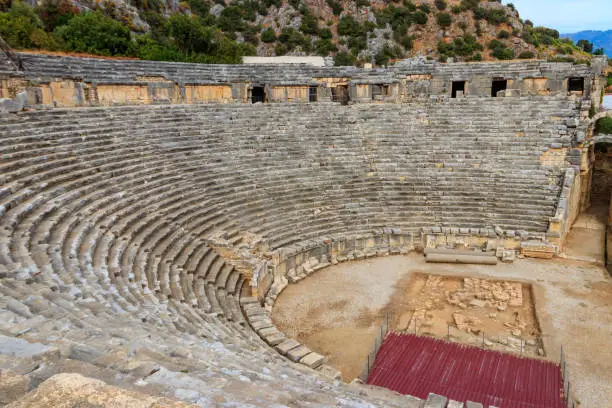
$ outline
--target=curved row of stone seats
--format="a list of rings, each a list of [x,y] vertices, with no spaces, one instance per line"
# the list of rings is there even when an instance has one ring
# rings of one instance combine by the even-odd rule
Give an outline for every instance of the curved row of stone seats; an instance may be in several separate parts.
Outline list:
[[[353,67],[331,68],[321,68],[305,64],[227,65],[217,64],[213,65],[169,62],[156,62],[136,60],[115,60],[95,58],[81,58],[45,55],[41,54],[18,53],[25,68],[26,75],[47,78],[64,78],[69,72],[71,77],[100,83],[109,82],[127,82],[134,81],[143,76],[161,76],[183,83],[206,83],[249,82],[255,78],[266,83],[276,82],[295,83],[305,84],[311,82],[314,76],[351,77],[361,71],[361,76],[385,76],[382,70],[363,71]]]
[[[561,170],[540,167],[540,155],[555,143],[565,143],[565,119],[577,114],[571,102],[541,97],[537,108],[516,106],[503,98],[483,107],[475,100],[437,102],[428,100],[400,106],[244,105],[157,106],[39,111],[0,116],[0,274],[10,335],[27,330],[28,338],[45,343],[66,340],[88,344],[110,320],[146,332],[153,326],[161,348],[172,346],[174,337],[206,338],[207,361],[216,361],[215,344],[219,344],[228,360],[210,369],[206,379],[232,367],[251,370],[259,376],[287,375],[285,389],[297,390],[301,379],[246,326],[238,302],[246,281],[237,262],[226,254],[245,250],[252,254],[334,234],[368,234],[390,225],[414,232],[429,225],[478,226],[494,225],[543,233],[556,206]],[[57,338],[48,334],[66,321],[70,329]],[[506,118],[491,130],[490,119],[503,110]],[[517,161],[512,173],[507,171],[508,154]],[[343,393],[326,384],[333,398]],[[108,352],[102,341],[95,355]],[[274,361],[257,369],[259,359]]]
[[[496,151],[500,152],[499,156],[495,158],[495,162],[483,158],[476,149],[491,152],[491,147],[487,145],[487,135],[482,132],[478,134],[476,143],[470,144],[463,140],[461,144],[469,146],[464,149],[466,158],[460,156],[456,153],[463,147],[453,147],[452,151],[441,149],[439,154],[436,150],[427,152],[421,145],[436,143],[428,138],[419,138],[420,145],[414,148],[408,143],[405,147],[407,155],[418,166],[410,166],[418,172],[419,178],[411,181],[410,176],[398,176],[406,179],[399,183],[386,177],[398,177],[397,170],[403,164],[412,164],[406,162],[406,158],[387,151],[389,157],[372,157],[376,160],[375,167],[371,169],[377,175],[370,179],[361,179],[344,188],[340,197],[341,201],[347,196],[356,196],[361,201],[377,202],[381,199],[385,200],[391,208],[396,205],[402,209],[404,219],[410,215],[405,212],[413,207],[415,211],[414,216],[423,219],[424,225],[432,225],[432,221],[424,220],[422,209],[428,206],[432,213],[439,209],[440,214],[452,214],[452,209],[448,208],[449,204],[462,204],[461,212],[466,213],[465,208],[469,208],[472,201],[475,210],[489,210],[506,211],[509,215],[513,213],[513,208],[505,206],[507,198],[502,194],[496,194],[505,191],[513,192],[513,199],[524,201],[524,205],[539,218],[538,229],[545,229],[547,220],[542,217],[542,213],[550,213],[547,207],[554,206],[554,202],[556,185],[549,186],[543,185],[542,181],[549,171],[539,168],[539,163],[532,155],[539,152],[537,148],[514,151],[509,155],[505,155],[500,151],[509,148],[508,143],[501,145],[498,140]],[[533,184],[537,184],[540,190],[552,190],[552,194],[548,198],[534,199],[532,186],[528,184],[524,187],[504,184],[506,180],[504,175],[492,174],[490,169],[502,167],[504,161],[516,157],[520,158],[525,153],[530,155],[523,160],[526,164],[518,168],[516,172],[522,172],[522,184],[532,178]],[[306,202],[303,206],[313,210],[313,204],[307,201],[312,195],[317,195],[323,183],[328,185],[331,180],[309,179],[307,174],[303,183],[298,174],[294,182],[306,186],[311,183],[312,187],[306,194]],[[190,129],[183,124],[180,134],[184,137],[176,143],[186,142],[181,150],[191,152],[195,162],[208,160],[207,156],[201,156],[193,154],[194,144],[189,145],[190,133],[196,134],[200,131],[195,128]],[[236,199],[228,204],[235,204],[239,207],[253,207],[254,198],[253,191],[245,189],[243,195],[238,192],[231,195]],[[287,167],[287,163],[282,163],[282,156],[280,156],[278,169],[265,163],[266,169],[271,174],[267,177],[278,177],[279,181],[283,180],[288,181],[283,171],[292,171]],[[327,172],[333,172],[338,181],[345,181],[340,176],[346,176],[345,180],[350,180],[356,173],[347,168],[346,163],[341,163],[337,168],[331,167]],[[230,173],[228,178],[224,178],[224,174],[217,172],[214,180],[220,184],[227,180],[229,181],[238,180],[241,184],[249,175],[237,178],[230,174],[237,170],[230,167]],[[427,193],[428,197],[411,205],[402,198],[413,194]],[[364,138],[366,143],[377,144],[379,139],[383,139],[388,135],[382,134],[371,136],[362,134],[358,136]],[[244,165],[238,168],[251,168],[258,165],[260,159],[254,156],[252,161],[248,156],[244,161]],[[438,194],[429,187],[431,180],[444,188],[443,194]],[[263,206],[277,211],[281,205],[283,197],[274,197],[275,205]],[[491,190],[491,200],[483,202],[480,198],[484,189]],[[289,195],[285,202],[296,210],[299,202]],[[458,180],[465,183],[464,190],[452,195]],[[235,137],[249,137],[245,134],[241,134],[233,127],[238,125],[233,125],[230,130]],[[223,194],[228,188],[237,190],[236,186],[226,185],[216,191]],[[366,211],[359,211],[358,207],[348,212],[359,216]],[[253,213],[252,218],[261,220],[261,213]],[[333,204],[334,198],[330,193],[325,192],[330,195],[327,205]],[[292,226],[291,222],[281,222],[280,227]],[[387,214],[383,214],[382,223],[388,223]],[[194,170],[205,167],[206,163],[194,166]],[[480,196],[472,198],[468,196],[473,192],[477,195],[480,190]],[[136,150],[134,162],[138,162],[138,148]],[[428,168],[423,166],[423,162],[434,164]],[[266,199],[266,191],[262,189],[262,199]],[[475,225],[475,222],[465,220],[467,225]],[[317,163],[327,167],[330,160],[326,159],[327,163]],[[274,161],[274,156],[267,155],[267,159]],[[482,219],[480,214],[476,214],[476,220]],[[207,145],[206,152],[212,152],[211,148]],[[439,145],[443,146],[446,141],[440,140]],[[277,235],[273,229],[268,235]],[[521,140],[523,144],[528,144],[529,140]],[[225,127],[219,131],[229,131]],[[141,147],[140,155],[145,153]],[[228,205],[227,196],[223,198]],[[463,172],[466,177],[459,177]],[[356,163],[362,167],[364,163]],[[540,150],[546,150],[544,145]],[[98,132],[107,130],[102,128]],[[543,144],[541,138],[538,143]],[[372,136],[372,140],[366,139]],[[89,137],[89,132],[85,130]],[[284,154],[281,150],[280,155]],[[421,149],[422,153],[417,150]]]
[[[3,323],[0,333],[0,370],[7,370],[28,378],[31,390],[53,375],[64,372],[77,373],[102,380],[113,385],[154,395],[161,395],[204,406],[243,406],[248,407],[271,406],[354,406],[368,402],[376,406],[413,406],[414,400],[385,391],[328,382],[314,372],[297,367],[253,338],[243,338],[220,320],[211,317],[207,325],[218,332],[228,331],[228,338],[214,339],[178,330],[173,323],[178,305],[170,303],[147,304],[148,312],[139,318],[122,312],[110,292],[74,282],[71,286],[47,282],[44,273],[34,277],[30,283],[9,278],[0,279],[0,313]],[[204,327],[207,321],[197,322]]]
[[[317,67],[306,64],[222,65],[213,65],[135,60],[118,60],[94,58],[82,58],[24,53],[14,53],[20,58],[26,76],[32,78],[66,78],[66,73],[70,73],[70,78],[79,78],[89,82],[106,83],[130,83],[148,76],[161,76],[179,83],[215,83],[248,82],[308,84],[315,78],[351,78],[352,80],[388,83],[404,78],[408,75],[436,74],[451,77],[459,80],[478,75],[487,77],[538,78],[547,76],[563,80],[569,75],[580,76],[589,76],[591,72],[589,66],[537,61],[494,62],[474,64],[444,64],[423,60],[409,60],[384,69],[361,69],[353,67]]]

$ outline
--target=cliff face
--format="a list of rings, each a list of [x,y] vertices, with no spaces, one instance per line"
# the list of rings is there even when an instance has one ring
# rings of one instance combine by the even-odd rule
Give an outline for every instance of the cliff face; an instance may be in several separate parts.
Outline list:
[[[230,39],[253,45],[250,52],[262,56],[295,55],[316,55],[335,58],[336,62],[346,65],[369,61],[382,66],[390,61],[409,57],[422,56],[442,61],[474,61],[522,58],[556,58],[560,56],[566,60],[584,60],[589,56],[579,52],[570,41],[560,40],[558,32],[522,20],[513,5],[504,5],[497,1],[471,0],[195,0],[179,1],[175,0],[41,0],[43,1],[71,1],[80,11],[100,9],[107,15],[124,23],[136,34],[148,33],[159,42],[172,42],[173,33],[168,28],[168,17],[176,13],[197,17],[202,26],[212,26]]]
[[[349,52],[357,47],[350,47],[351,35],[342,35],[344,31],[337,28],[342,17],[350,16],[363,25],[370,24],[374,28],[367,33],[367,47],[357,53],[360,59],[369,59],[382,51],[385,46],[392,48],[398,47],[397,58],[421,55],[440,59],[439,42],[453,44],[456,39],[461,41],[469,36],[473,36],[480,47],[475,47],[474,53],[460,52],[468,55],[459,55],[455,52],[451,57],[459,61],[469,60],[478,53],[486,60],[494,60],[493,50],[488,49],[490,42],[496,39],[513,51],[515,58],[526,52],[537,56],[537,48],[521,38],[526,27],[515,10],[496,2],[481,2],[478,7],[503,17],[490,20],[477,18],[472,9],[461,8],[461,1],[450,1],[444,10],[439,10],[433,0],[423,0],[419,2],[394,2],[386,0],[372,0],[368,6],[357,6],[365,2],[350,0],[341,1],[342,11],[340,15],[334,15],[332,7],[324,0],[303,0],[303,3],[318,21],[320,27],[327,28],[331,31],[333,44],[341,51]],[[291,27],[299,30],[304,18],[303,13],[285,1],[281,7],[269,7],[267,15],[258,17],[256,22],[264,27],[271,27],[278,35],[285,27]],[[410,4],[414,5],[419,16],[426,15],[426,20],[424,24],[415,21],[405,24],[407,30],[401,34],[397,21],[402,19],[392,17],[411,9]],[[260,44],[257,49],[259,55],[274,56],[277,42]],[[450,25],[442,27],[438,21],[439,14],[448,14],[451,19]],[[309,54],[302,49],[296,49],[291,52],[296,55]],[[392,15],[390,22],[381,21],[387,15]],[[410,38],[409,46],[402,39]],[[402,20],[410,20],[410,16]],[[314,36],[315,44],[318,36]]]

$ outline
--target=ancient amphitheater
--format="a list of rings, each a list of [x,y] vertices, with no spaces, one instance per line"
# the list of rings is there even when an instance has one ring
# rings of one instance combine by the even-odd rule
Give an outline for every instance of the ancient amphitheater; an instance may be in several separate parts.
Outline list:
[[[272,306],[294,287],[324,292],[316,279],[344,265],[374,265],[363,273],[380,281],[374,258],[411,262],[419,273],[512,280],[532,285],[540,334],[533,353],[558,364],[561,345],[568,357],[561,367],[572,381],[569,405],[605,408],[612,402],[610,339],[612,331],[611,283],[600,256],[580,253],[580,243],[599,242],[604,230],[584,228],[583,236],[571,236],[591,202],[596,145],[592,127],[599,116],[605,58],[596,58],[590,66],[538,61],[462,64],[409,59],[386,69],[330,68],[301,65],[206,65],[96,59],[21,53],[5,50],[0,56],[0,364],[0,403],[13,407],[135,407],[188,406],[217,407],[446,407],[446,398],[403,395],[379,387],[342,381],[333,357],[274,326]],[[492,265],[424,264],[422,253],[440,255],[515,262]],[[464,400],[447,406],[483,406]],[[605,177],[596,183],[610,197]],[[538,407],[506,403],[499,407]]]

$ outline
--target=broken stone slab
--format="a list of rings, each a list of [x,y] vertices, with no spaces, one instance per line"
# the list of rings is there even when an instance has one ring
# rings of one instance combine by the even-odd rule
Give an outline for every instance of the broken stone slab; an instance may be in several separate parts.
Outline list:
[[[311,352],[299,360],[300,363],[314,369],[322,365],[325,360],[325,357],[317,353],[313,352]]]
[[[16,113],[22,110],[23,109],[23,105],[21,105],[17,102],[9,98],[0,98],[0,113]]]
[[[0,335],[0,354],[23,358],[30,358],[39,360],[59,358],[61,352],[57,348],[44,345],[40,343],[30,343],[23,339]]]
[[[277,345],[284,341],[286,337],[282,332],[278,331],[274,332],[276,333],[266,334],[268,335],[263,335],[262,338],[268,345],[272,347]]]
[[[516,259],[516,252],[513,250],[504,250],[503,253],[502,258],[502,262],[509,263],[513,263]]]
[[[480,403],[473,402],[471,401],[467,401],[465,405],[465,408],[483,408],[483,405]]]
[[[426,401],[425,402],[424,408],[445,408],[448,400],[446,397],[432,393],[429,393],[429,394]]]
[[[22,317],[27,318],[31,318],[34,316],[33,315],[28,307],[22,303],[12,298],[7,299],[7,304],[6,308],[10,311]]]
[[[75,373],[60,373],[46,380],[39,386],[12,404],[11,407],[16,408],[68,407],[109,407],[113,406],[136,407],[152,407],[185,408],[194,406],[183,402],[174,401],[164,397],[153,396],[108,385],[103,381],[86,377]],[[208,385],[202,382],[200,386],[204,388]]]
[[[311,350],[305,346],[301,345],[287,352],[287,356],[291,361],[296,362],[297,362],[308,354],[311,353]]]
[[[446,408],[464,408],[464,403],[462,402],[457,401],[453,400],[450,400]]]
[[[318,371],[327,377],[334,380],[342,380],[342,377],[340,372],[329,365],[324,364],[317,368]]]
[[[488,302],[483,300],[477,299],[472,299],[469,304],[472,306],[483,308],[488,306]]]
[[[0,406],[6,405],[21,398],[28,392],[29,384],[29,379],[28,377],[16,374],[9,371],[0,371]]]
[[[72,344],[69,349],[68,358],[75,360],[78,360],[90,363],[92,363],[103,355],[103,353],[96,349],[92,347],[82,344]]]
[[[263,319],[258,319],[250,320],[249,323],[254,330],[257,331],[261,329],[272,327],[274,326],[272,322],[269,318],[265,318]]]
[[[293,339],[287,339],[275,346],[275,349],[281,354],[286,356],[287,352],[301,345],[302,344]]]
[[[241,305],[254,304],[258,304],[259,306],[259,300],[255,297],[240,297],[240,303]]]

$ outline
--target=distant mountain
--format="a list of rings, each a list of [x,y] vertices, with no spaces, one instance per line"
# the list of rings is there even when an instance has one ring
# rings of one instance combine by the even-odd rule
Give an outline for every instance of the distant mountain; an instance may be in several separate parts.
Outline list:
[[[587,31],[582,31],[577,33],[567,34],[562,34],[562,37],[570,38],[575,42],[582,39],[590,41],[594,44],[594,49],[603,48],[607,56],[612,57],[612,30],[602,31],[594,31],[591,30]]]

